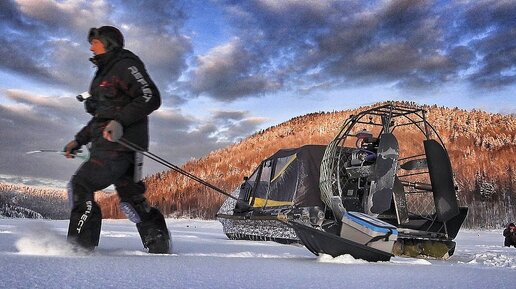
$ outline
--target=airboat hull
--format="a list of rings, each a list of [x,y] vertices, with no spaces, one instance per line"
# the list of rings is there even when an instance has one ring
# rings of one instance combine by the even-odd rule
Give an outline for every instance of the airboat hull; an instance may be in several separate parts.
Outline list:
[[[342,238],[334,234],[330,233],[307,226],[295,221],[291,221],[287,224],[292,227],[305,247],[315,255],[326,254],[336,257],[342,255],[348,254],[357,259],[361,259],[373,262],[382,261],[389,261],[393,254],[382,251],[347,239]]]

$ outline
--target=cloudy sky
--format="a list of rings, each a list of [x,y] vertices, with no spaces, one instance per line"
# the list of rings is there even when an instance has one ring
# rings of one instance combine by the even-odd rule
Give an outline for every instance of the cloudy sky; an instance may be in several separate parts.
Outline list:
[[[0,6],[0,174],[43,177],[63,180],[68,179],[80,162],[43,154],[28,156],[24,152],[39,149],[61,149],[88,120],[88,116],[74,96],[88,89],[95,67],[87,60],[91,55],[86,37],[89,28],[110,25],[118,26],[126,37],[126,48],[136,53],[145,63],[150,74],[161,90],[163,105],[151,117],[151,151],[178,165],[236,141],[264,128],[310,112],[350,109],[384,100],[405,100],[468,109],[476,108],[498,113],[516,113],[516,0],[429,1],[423,0],[378,1],[310,0],[189,1],[59,0],[1,0]],[[146,174],[165,169],[147,159]]]

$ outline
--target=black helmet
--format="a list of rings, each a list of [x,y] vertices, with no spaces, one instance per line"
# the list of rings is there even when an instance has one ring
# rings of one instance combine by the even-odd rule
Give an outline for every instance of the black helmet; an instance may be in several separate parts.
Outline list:
[[[110,51],[116,48],[124,48],[124,39],[123,35],[120,30],[112,26],[103,26],[99,28],[91,28],[88,35],[88,42],[91,43],[92,39],[99,39],[104,45],[106,51]]]

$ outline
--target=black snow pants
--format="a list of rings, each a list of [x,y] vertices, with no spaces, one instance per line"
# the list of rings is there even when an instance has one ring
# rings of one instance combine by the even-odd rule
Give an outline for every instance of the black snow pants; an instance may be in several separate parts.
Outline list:
[[[94,199],[94,192],[104,189],[113,184],[120,199],[120,208],[128,217],[132,221],[136,224],[145,247],[145,237],[152,231],[159,231],[168,237],[168,232],[163,215],[155,208],[149,206],[144,195],[146,189],[144,183],[134,179],[135,152],[106,151],[92,151],[89,160],[83,163],[75,173],[68,185],[68,196],[72,207],[67,240],[91,251],[99,242],[102,216],[100,208]]]

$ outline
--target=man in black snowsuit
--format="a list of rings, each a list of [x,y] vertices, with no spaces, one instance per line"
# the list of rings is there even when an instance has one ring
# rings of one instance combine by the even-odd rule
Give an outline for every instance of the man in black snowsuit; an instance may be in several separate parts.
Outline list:
[[[98,68],[89,90],[90,95],[85,101],[85,109],[94,117],[76,134],[74,139],[65,146],[65,156],[69,158],[83,145],[91,143],[89,160],[83,163],[73,176],[68,186],[69,196],[72,206],[67,239],[72,243],[92,251],[99,243],[102,216],[100,208],[94,200],[94,192],[104,189],[113,183],[120,199],[120,208],[136,225],[144,246],[149,249],[149,253],[170,253],[170,236],[163,216],[158,209],[151,207],[144,196],[145,186],[141,179],[141,154],[127,148],[118,142],[122,138],[144,150],[148,149],[149,138],[148,131],[148,115],[159,107],[161,103],[159,91],[147,73],[144,64],[136,55],[124,48],[124,35],[116,28],[108,25],[98,28],[91,28],[88,37],[94,57],[90,59]]]
[[[516,247],[516,225],[513,223],[509,223],[503,232],[503,236],[505,237],[504,243],[504,247],[505,246],[509,247],[512,246]]]

